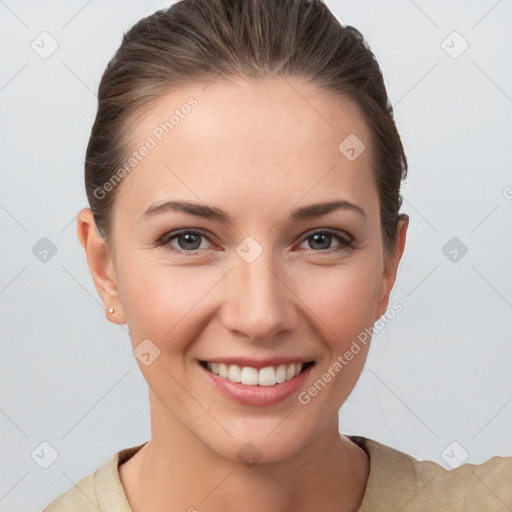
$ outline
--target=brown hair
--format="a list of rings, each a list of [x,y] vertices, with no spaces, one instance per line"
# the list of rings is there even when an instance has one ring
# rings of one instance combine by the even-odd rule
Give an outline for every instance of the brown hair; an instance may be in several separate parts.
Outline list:
[[[361,110],[372,135],[373,157],[372,162],[378,190],[384,254],[389,255],[395,246],[401,204],[400,185],[407,173],[407,161],[394,118],[379,65],[360,32],[350,26],[342,26],[322,0],[183,0],[140,20],[123,36],[122,44],[108,64],[99,84],[97,113],[92,129],[85,160],[85,182],[87,195],[99,233],[107,243],[110,239],[111,217],[119,187],[105,187],[126,160],[130,147],[130,122],[154,101],[174,88],[219,76],[226,78],[245,77],[252,79],[281,76],[297,76],[336,96],[351,99]]]

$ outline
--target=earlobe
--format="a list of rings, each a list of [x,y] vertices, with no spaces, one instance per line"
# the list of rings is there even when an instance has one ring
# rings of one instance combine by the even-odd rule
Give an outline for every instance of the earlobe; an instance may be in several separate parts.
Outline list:
[[[126,323],[120,301],[118,287],[110,252],[106,243],[97,232],[96,225],[92,211],[88,208],[84,208],[79,213],[77,217],[77,236],[86,254],[88,267],[98,292],[105,307],[105,316],[111,323],[122,324]],[[111,307],[115,310],[111,313],[108,311]]]
[[[377,310],[377,315],[374,321],[376,321],[385,313],[389,303],[389,297],[395,282],[398,266],[404,251],[407,231],[409,223],[409,217],[405,214],[400,214],[397,229],[397,241],[394,252],[389,257],[384,267],[384,272],[382,277]]]

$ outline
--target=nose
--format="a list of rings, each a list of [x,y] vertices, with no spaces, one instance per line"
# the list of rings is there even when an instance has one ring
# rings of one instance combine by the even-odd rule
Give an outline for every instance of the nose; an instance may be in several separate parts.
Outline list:
[[[255,342],[263,343],[275,341],[277,336],[293,329],[296,321],[296,311],[292,284],[286,270],[276,268],[271,257],[267,257],[265,251],[254,261],[249,263],[240,258],[235,261],[235,265],[226,278],[225,298],[221,314],[224,327],[236,335],[247,338]]]

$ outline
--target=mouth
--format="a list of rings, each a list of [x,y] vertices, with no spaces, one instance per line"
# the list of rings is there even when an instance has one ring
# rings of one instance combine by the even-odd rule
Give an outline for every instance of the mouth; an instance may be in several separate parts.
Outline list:
[[[224,362],[198,361],[201,366],[211,373],[230,382],[250,387],[272,387],[289,382],[310,369],[315,363],[315,361],[297,362],[275,365],[270,365],[260,368],[238,364],[232,364]]]

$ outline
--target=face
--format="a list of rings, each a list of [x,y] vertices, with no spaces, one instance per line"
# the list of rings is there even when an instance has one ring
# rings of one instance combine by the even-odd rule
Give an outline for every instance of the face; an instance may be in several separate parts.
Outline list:
[[[116,306],[115,322],[127,323],[134,349],[149,354],[138,364],[150,388],[153,437],[177,432],[192,437],[213,452],[234,460],[248,441],[256,447],[262,462],[282,459],[300,451],[337,422],[338,411],[360,377],[370,344],[362,345],[350,361],[339,362],[355,340],[385,312],[401,252],[390,264],[383,256],[378,194],[371,167],[372,155],[370,133],[354,103],[333,98],[303,81],[288,78],[260,81],[221,81],[182,88],[162,97],[135,120],[132,142],[134,151],[152,139],[155,144],[121,182],[112,219],[112,252],[107,255],[112,272],[93,276],[107,308]],[[366,145],[359,157],[350,159],[337,147],[351,134]],[[181,113],[167,134],[161,126],[177,108]],[[193,108],[181,108],[191,96],[196,99]],[[331,207],[309,208],[327,202]],[[186,203],[174,208],[167,202]]]

